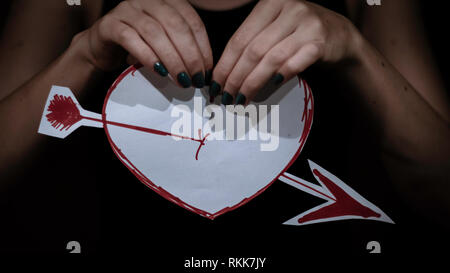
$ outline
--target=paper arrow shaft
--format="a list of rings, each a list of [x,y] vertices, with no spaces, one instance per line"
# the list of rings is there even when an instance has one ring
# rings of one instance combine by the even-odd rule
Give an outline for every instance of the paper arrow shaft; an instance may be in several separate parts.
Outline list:
[[[201,140],[203,139],[198,139],[190,137],[180,135],[155,129],[147,128],[145,127],[132,125],[118,122],[110,121],[106,120],[104,121],[100,119],[96,118],[81,116],[83,120],[84,119],[102,123],[107,123],[105,124],[116,126],[144,132],[163,136],[171,136],[194,141],[199,142],[203,141]]]

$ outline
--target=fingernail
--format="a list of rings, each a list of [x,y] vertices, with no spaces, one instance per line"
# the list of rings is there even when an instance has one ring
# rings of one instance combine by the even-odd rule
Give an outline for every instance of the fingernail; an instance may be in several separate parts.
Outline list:
[[[209,93],[210,97],[214,97],[218,95],[220,91],[221,87],[216,81],[212,81],[209,89]]]
[[[274,78],[273,79],[275,84],[277,85],[282,83],[284,80],[284,76],[282,74],[278,73],[274,76]]]
[[[244,105],[246,101],[246,99],[245,95],[244,95],[240,93],[238,93],[238,95],[236,97],[235,104],[238,105]]]
[[[162,76],[164,77],[168,75],[168,72],[165,66],[160,62],[156,62],[154,65],[154,70]]]
[[[181,86],[185,88],[187,88],[191,86],[191,80],[186,72],[182,72],[177,75],[177,79]]]
[[[230,105],[233,101],[233,96],[227,92],[225,91],[224,90],[222,97],[222,101],[221,99],[222,104],[226,105]]]
[[[205,85],[211,85],[212,75],[212,70],[207,70],[205,73]]]
[[[205,78],[203,72],[199,72],[195,74],[194,74],[192,78],[193,87],[194,85],[196,88],[200,88],[204,87],[205,83]]]

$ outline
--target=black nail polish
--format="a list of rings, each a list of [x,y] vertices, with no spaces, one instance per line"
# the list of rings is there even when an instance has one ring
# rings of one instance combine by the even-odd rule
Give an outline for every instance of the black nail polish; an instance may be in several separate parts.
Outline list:
[[[203,88],[205,84],[205,78],[203,72],[199,72],[193,75],[192,80],[193,86],[197,88]]]
[[[162,76],[164,76],[164,77],[168,75],[168,72],[165,66],[160,62],[156,62],[154,65],[154,70]]]
[[[222,101],[221,99],[222,104],[226,105],[230,105],[233,101],[233,96],[227,92],[225,91],[224,90],[222,97]]]
[[[214,97],[218,95],[221,89],[221,85],[216,82],[217,81],[212,81],[209,89],[209,93],[210,97]]]
[[[205,85],[211,85],[212,75],[212,70],[207,70],[205,73]]]
[[[235,104],[238,105],[244,105],[246,101],[246,99],[245,95],[244,95],[240,93],[238,93],[238,95],[236,97]]]
[[[189,76],[186,72],[182,72],[177,75],[177,79],[181,86],[185,88],[187,88],[191,86],[191,80]]]
[[[273,77],[273,80],[276,85],[281,84],[284,80],[284,76],[282,74],[278,73]]]

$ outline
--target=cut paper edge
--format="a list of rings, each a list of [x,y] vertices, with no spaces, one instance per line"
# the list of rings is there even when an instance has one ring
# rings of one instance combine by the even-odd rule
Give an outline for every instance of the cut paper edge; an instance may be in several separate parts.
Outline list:
[[[85,126],[101,128],[104,126],[102,122],[86,119],[86,117],[101,120],[101,114],[96,113],[89,111],[83,109],[71,90],[66,87],[53,85],[50,91],[44,108],[39,127],[38,133],[63,139],[81,126]],[[55,103],[64,104],[58,108],[58,109],[61,114],[61,108],[68,107],[73,111],[64,117],[55,118],[51,115],[55,113],[53,108]]]
[[[391,218],[379,208],[352,189],[341,180],[318,165],[310,160],[308,160],[310,168],[316,180],[319,182],[320,186],[302,179],[290,174],[286,173],[279,178],[279,180],[298,189],[327,201],[324,203],[302,213],[294,217],[283,223],[287,225],[303,225],[342,220],[355,219],[372,220],[395,224]]]

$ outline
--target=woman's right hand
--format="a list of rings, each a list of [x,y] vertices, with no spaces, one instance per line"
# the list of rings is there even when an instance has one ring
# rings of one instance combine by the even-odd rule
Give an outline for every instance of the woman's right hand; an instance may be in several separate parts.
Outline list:
[[[169,73],[184,88],[191,86],[202,87],[205,83],[205,72],[208,79],[213,65],[212,52],[206,31],[203,23],[193,7],[185,0],[128,0],[121,3],[115,8],[96,22],[92,27],[76,36],[73,42],[82,41],[86,58],[97,68],[104,71],[108,71],[118,67],[125,59],[127,53],[145,66],[153,69],[164,77]]]

